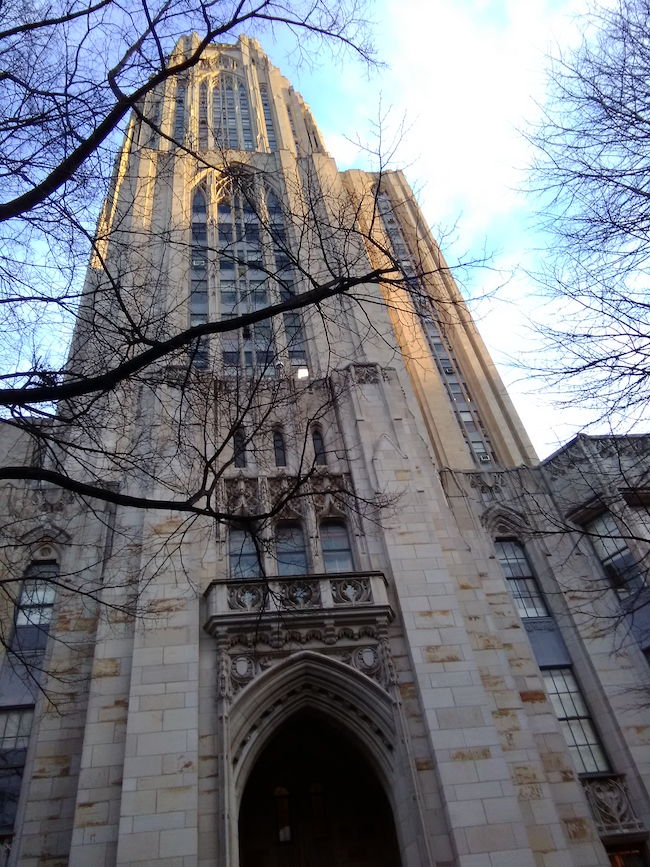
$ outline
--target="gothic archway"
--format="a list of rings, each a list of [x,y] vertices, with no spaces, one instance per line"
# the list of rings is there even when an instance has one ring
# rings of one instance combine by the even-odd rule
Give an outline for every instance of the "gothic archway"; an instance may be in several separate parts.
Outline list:
[[[266,745],[256,761],[245,786],[239,817],[240,867],[383,867],[400,867],[399,849],[391,807],[377,776],[362,752],[349,737],[318,715],[305,710],[293,716]]]

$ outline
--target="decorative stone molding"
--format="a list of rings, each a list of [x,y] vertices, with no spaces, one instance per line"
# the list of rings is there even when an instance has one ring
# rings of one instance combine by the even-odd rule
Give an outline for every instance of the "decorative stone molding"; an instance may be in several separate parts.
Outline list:
[[[253,581],[214,581],[207,590],[208,614],[205,630],[217,639],[222,656],[220,672],[219,695],[233,698],[263,671],[274,666],[294,653],[307,649],[350,666],[386,688],[396,680],[387,640],[387,627],[394,615],[388,602],[384,574],[377,572],[336,575],[304,575]]]
[[[623,775],[611,775],[581,779],[600,837],[642,832],[645,830],[642,823],[635,815]]]
[[[356,578],[350,577],[344,579],[332,580],[331,583],[332,594],[335,605],[348,604],[371,603],[373,600],[369,578]]]

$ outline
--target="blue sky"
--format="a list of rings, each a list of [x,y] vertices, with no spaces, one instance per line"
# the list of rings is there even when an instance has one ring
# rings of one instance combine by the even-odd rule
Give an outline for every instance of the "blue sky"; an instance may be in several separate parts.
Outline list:
[[[467,254],[480,256],[485,249],[493,253],[493,270],[474,270],[467,279],[470,292],[490,291],[503,281],[498,272],[516,274],[498,295],[474,308],[482,333],[541,457],[550,453],[588,420],[584,415],[554,408],[552,394],[541,394],[508,360],[531,348],[528,319],[544,315],[544,309],[531,294],[535,289],[522,270],[534,266],[534,248],[540,244],[530,225],[531,203],[521,193],[529,151],[518,130],[537,115],[536,103],[544,100],[544,56],[556,43],[564,48],[580,41],[576,15],[586,11],[587,0],[383,0],[373,5],[379,56],[389,67],[368,77],[357,64],[294,69],[285,60],[282,44],[263,46],[311,106],[329,150],[341,169],[367,166],[366,159],[348,139],[371,139],[371,122],[378,117],[379,98],[396,126],[405,115],[409,131],[397,154],[431,226],[457,227],[442,247],[450,264]]]

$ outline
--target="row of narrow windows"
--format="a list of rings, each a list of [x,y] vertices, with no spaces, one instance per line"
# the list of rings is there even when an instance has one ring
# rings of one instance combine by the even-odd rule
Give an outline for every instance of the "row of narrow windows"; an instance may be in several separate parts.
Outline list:
[[[425,301],[428,291],[416,274],[411,253],[401,231],[390,197],[385,192],[379,191],[376,197],[378,210],[395,258],[402,271],[415,308],[419,316],[437,368],[458,423],[475,462],[480,465],[492,462],[495,458],[491,443],[452,347],[430,301]]]
[[[234,456],[233,463],[236,468],[245,468],[248,464],[248,444],[244,430],[240,428],[233,433],[233,450]],[[274,461],[276,467],[282,468],[288,466],[288,452],[284,432],[278,428],[273,431],[272,440]],[[315,466],[327,466],[327,456],[323,434],[319,428],[314,428],[311,435],[313,452],[313,458]]]
[[[201,82],[198,88],[196,141],[190,140],[190,147],[197,147],[201,151],[229,149],[250,151],[256,148],[256,134],[247,85],[244,80],[229,74],[222,74],[216,79]],[[176,84],[171,132],[175,145],[185,146],[189,123],[188,85],[179,80]],[[268,86],[262,82],[259,86],[259,97],[266,141],[271,152],[278,151],[274,103]],[[154,100],[148,115],[151,123],[147,144],[149,148],[158,148],[160,141],[161,107],[163,102],[159,98]],[[322,147],[316,129],[307,121],[305,126],[309,151],[321,151]],[[302,154],[304,150],[301,146],[292,109],[286,104],[287,115],[297,155]]]
[[[304,532],[300,523],[295,522],[278,524],[275,529],[272,551],[276,574],[280,576],[302,575],[310,572],[308,553]],[[232,579],[253,579],[262,577],[265,571],[262,567],[265,558],[262,543],[258,543],[247,530],[234,528],[229,531],[228,542],[229,574]],[[328,573],[340,573],[354,571],[354,563],[350,539],[345,522],[337,520],[322,521],[319,528],[320,548],[324,571]]]
[[[254,150],[254,139],[248,93],[243,81],[229,75],[223,75],[209,88],[207,81],[200,84],[198,92],[198,150],[230,148],[228,149]],[[184,144],[187,130],[188,113],[187,108],[187,85],[178,81],[176,91],[173,130],[174,141],[178,144]],[[277,151],[277,142],[271,105],[266,85],[259,85],[267,141],[270,151]],[[155,126],[159,127],[160,113],[159,102],[155,102],[152,117]],[[155,147],[158,143],[158,134],[154,129],[148,145]]]
[[[578,772],[584,774],[611,772],[611,766],[574,671],[572,665],[544,666],[540,663],[546,689]],[[584,524],[584,528],[589,538],[613,589],[622,600],[639,593],[645,585],[646,577],[639,561],[631,551],[613,514],[605,513]],[[552,617],[523,546],[515,540],[500,540],[495,542],[496,554],[508,583],[512,597],[521,619],[529,623],[540,618]],[[641,646],[650,662],[650,647]],[[646,641],[650,646],[650,637],[646,636]]]
[[[291,300],[296,292],[283,214],[279,201],[271,190],[257,193],[256,207],[242,194],[219,202],[216,211],[216,237],[220,320],[227,320],[263,309],[274,303]],[[273,320],[265,319],[222,336],[220,366],[225,377],[239,374],[273,376],[286,360],[290,367],[307,368],[306,347],[300,312],[288,311]],[[210,318],[209,300],[207,200],[202,190],[196,190],[192,203],[190,293],[190,326],[205,324]],[[209,345],[206,341],[194,348],[193,361],[196,367],[207,367],[209,363]],[[262,208],[266,212],[263,232],[259,212]]]

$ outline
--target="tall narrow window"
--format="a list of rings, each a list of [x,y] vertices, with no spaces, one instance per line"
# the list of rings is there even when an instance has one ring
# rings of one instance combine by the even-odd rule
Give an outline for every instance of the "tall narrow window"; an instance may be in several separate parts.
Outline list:
[[[519,613],[522,618],[548,617],[548,611],[541,595],[523,547],[515,541],[496,541],[495,546],[498,559],[503,570]]]
[[[282,431],[276,429],[273,433],[273,443],[275,463],[276,467],[286,467],[286,454],[284,438]]]
[[[305,574],[307,570],[307,556],[303,531],[299,524],[282,524],[276,528],[275,534],[277,567],[278,575],[292,575]]]
[[[292,112],[289,106],[287,104],[287,112],[296,150],[297,153],[300,154],[300,148],[295,126],[294,123]]]
[[[595,729],[578,684],[570,668],[550,668],[543,671],[545,686],[574,762],[579,773],[609,772],[610,767]]]
[[[222,93],[218,84],[213,89],[212,95],[213,101],[213,124],[214,146],[218,149],[223,147],[224,141],[222,123]]]
[[[230,577],[236,579],[254,578],[259,577],[261,572],[258,554],[252,536],[245,530],[232,528],[229,533],[229,567]]]
[[[644,576],[637,561],[629,549],[615,520],[611,514],[607,513],[598,517],[587,525],[586,529],[607,576],[616,590],[619,596],[623,597],[640,588],[644,582]]]
[[[268,91],[265,85],[260,85],[260,92],[267,135],[270,151],[277,151],[277,144],[273,121],[272,111],[269,99]]]
[[[320,529],[321,546],[325,570],[327,572],[348,572],[353,570],[353,560],[349,537],[345,524],[340,521],[326,521],[321,524]]]
[[[245,150],[253,150],[253,142],[249,106],[247,94],[244,85],[240,82],[238,89],[240,116]]]
[[[208,283],[207,260],[207,213],[205,197],[201,191],[197,191],[194,195],[192,205],[191,244],[190,293],[190,327],[201,325],[208,321]],[[201,341],[192,348],[192,362],[196,367],[205,368],[208,362],[208,347],[206,341]]]
[[[199,130],[199,150],[208,150],[208,124],[207,85],[204,81],[200,86],[199,91],[198,132]]]
[[[314,460],[316,465],[323,466],[327,464],[324,442],[322,434],[320,430],[317,428],[312,431],[312,438],[314,453]]]
[[[224,130],[224,135],[227,135],[227,143],[229,148],[234,149],[238,148],[237,124],[235,110],[235,100],[234,87],[232,78],[228,77],[225,81],[225,104],[226,126]]]
[[[218,208],[219,256],[221,315],[222,319],[257,311],[269,306],[266,280],[267,276],[263,261],[258,213],[251,201],[241,196],[235,196],[233,202],[222,202]],[[237,334],[224,335],[222,339],[224,374],[238,375],[243,357],[245,374],[250,377],[255,373],[263,375],[274,375],[275,344],[271,320],[263,319],[253,325],[245,327]]]
[[[12,832],[14,825],[33,717],[33,707],[22,708],[0,711],[0,833],[6,834]]]
[[[183,144],[185,135],[185,108],[186,88],[185,84],[178,82],[177,87],[175,105],[174,132],[174,139],[177,144]]]
[[[275,274],[279,287],[281,301],[287,301],[295,297],[295,291],[293,279],[293,270],[290,259],[282,209],[279,201],[273,192],[269,190],[267,194],[267,208],[269,219],[269,230],[271,235],[275,262]],[[288,354],[292,366],[303,366],[307,363],[305,342],[300,313],[296,310],[285,312],[283,316],[283,321]]]
[[[236,430],[233,436],[234,466],[238,468],[245,468],[247,463],[246,456],[246,442],[244,432],[241,430]]]
[[[151,148],[157,148],[159,140],[160,112],[161,104],[159,99],[155,99],[153,106],[153,109],[151,119],[152,126],[150,128],[148,146]]]

